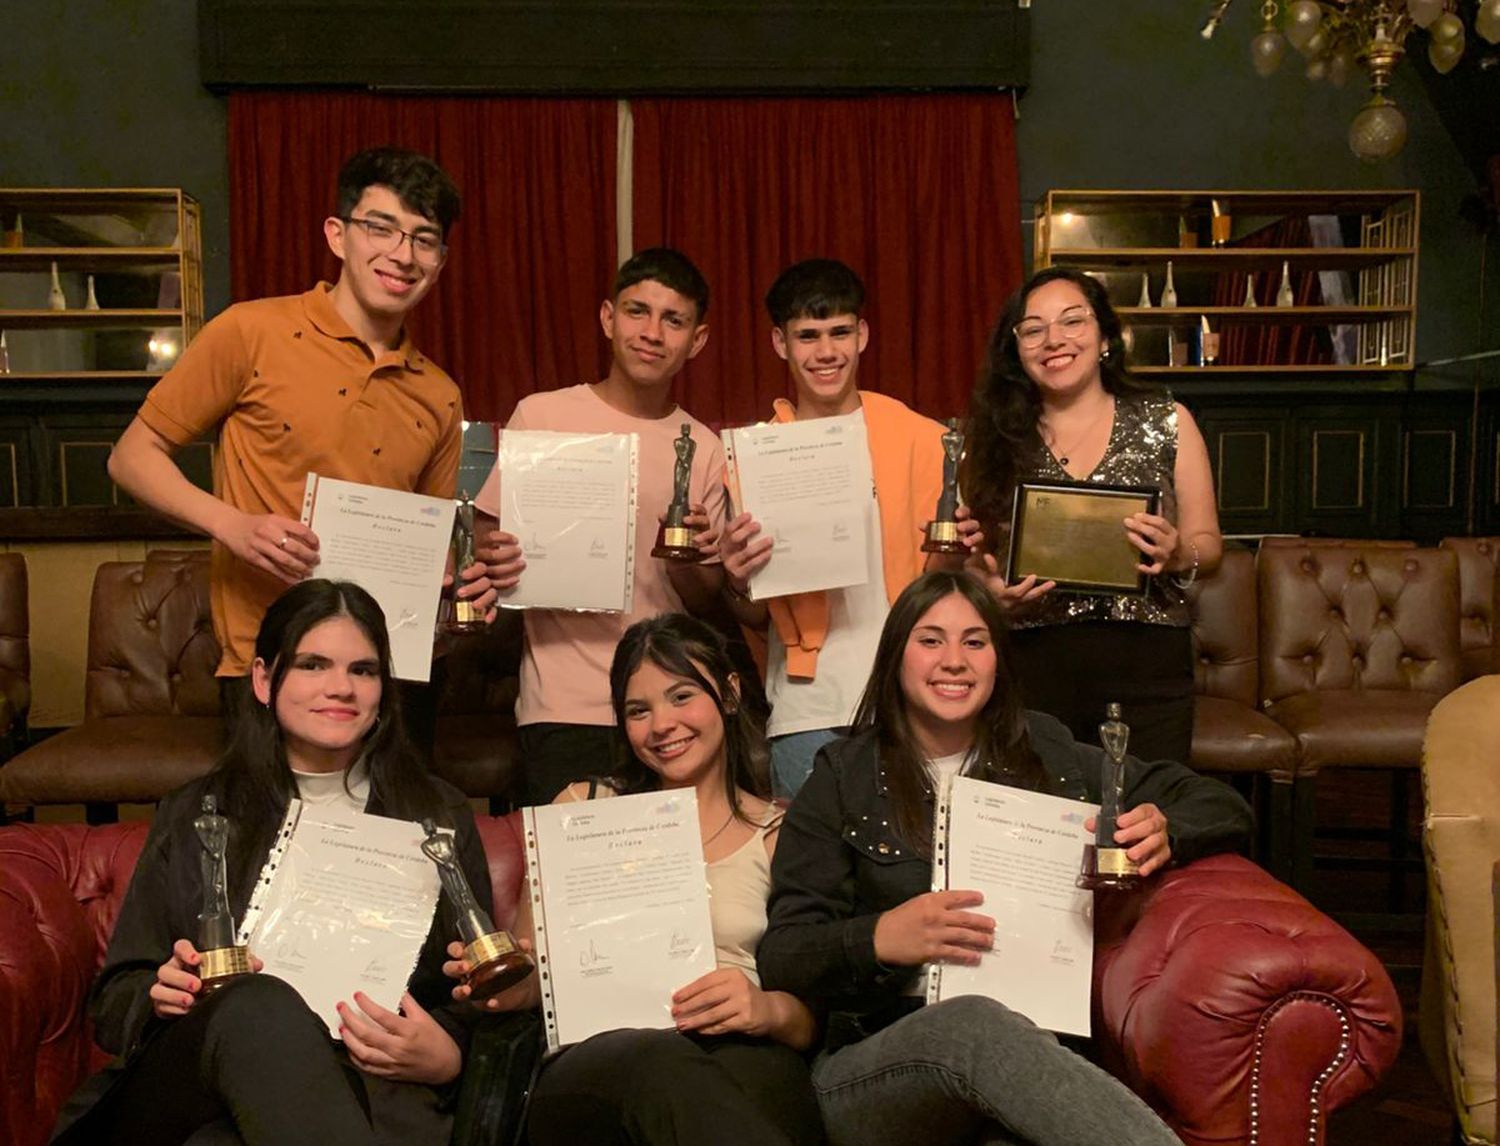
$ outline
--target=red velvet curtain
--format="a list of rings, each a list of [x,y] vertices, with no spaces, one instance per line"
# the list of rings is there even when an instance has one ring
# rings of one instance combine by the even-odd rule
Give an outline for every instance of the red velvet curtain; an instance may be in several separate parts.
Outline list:
[[[338,268],[322,236],[322,222],[333,210],[337,168],[360,148],[389,144],[411,147],[434,157],[457,182],[464,202],[442,279],[411,317],[411,331],[418,344],[460,382],[470,419],[503,420],[527,392],[599,378],[603,346],[594,315],[616,269],[616,103],[612,100],[518,99],[408,96],[300,91],[237,93],[230,97],[229,133],[232,295],[237,300],[303,291],[320,278],[333,279]]]
[[[679,400],[699,418],[721,425],[764,419],[774,398],[789,393],[785,366],[772,350],[762,298],[777,274],[793,261],[818,256],[840,258],[866,281],[871,338],[860,369],[861,386],[896,396],[935,418],[965,411],[990,325],[1021,278],[1020,208],[1011,98],[997,93],[814,99],[645,99],[632,102],[635,123],[634,242],[636,250],[664,242],[682,249],[703,269],[712,290],[709,343],[679,379]]]

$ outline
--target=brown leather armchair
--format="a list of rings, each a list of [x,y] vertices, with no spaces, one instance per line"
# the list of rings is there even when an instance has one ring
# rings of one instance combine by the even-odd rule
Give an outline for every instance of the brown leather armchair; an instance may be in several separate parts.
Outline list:
[[[219,652],[208,618],[207,552],[155,550],[144,562],[104,562],[96,573],[91,602],[83,723],[48,738],[17,756],[0,773],[0,800],[21,805],[84,803],[92,823],[112,820],[117,802],[153,802],[170,790],[208,770],[221,747],[218,689],[213,674]]]
[[[1440,541],[1440,547],[1454,552],[1457,558],[1460,595],[1460,641],[1464,681],[1500,670],[1500,649],[1496,649],[1500,631],[1497,627],[1497,563],[1500,559],[1500,537],[1450,537]]]
[[[1171,870],[1137,893],[1111,900],[1096,921],[1094,1034],[1103,1060],[1162,1114],[1189,1146],[1244,1142],[1289,1146],[1321,1141],[1327,1116],[1374,1086],[1393,1061],[1401,1044],[1401,1009],[1392,984],[1376,957],[1303,899],[1241,856],[1219,856]],[[41,1146],[65,1097],[103,1057],[93,1046],[85,1013],[87,988],[98,966],[146,833],[146,824],[18,826],[0,828],[0,1140],[10,1146]],[[523,864],[518,817],[479,816],[478,826],[488,854],[497,923],[510,924],[522,886]],[[482,1058],[471,1052],[470,1074]]]
[[[1419,1018],[1420,1041],[1431,1069],[1451,1098],[1464,1143],[1496,1142],[1496,960],[1493,874],[1500,850],[1500,676],[1491,675],[1464,685],[1437,704],[1428,723],[1421,767],[1425,802],[1423,840],[1427,863],[1428,907]]]
[[[1426,719],[1437,701],[1459,683],[1457,560],[1442,549],[1306,545],[1262,548],[1258,558],[1261,648],[1261,699],[1264,712],[1294,736],[1300,758],[1294,784],[1292,885],[1304,888],[1311,869],[1315,823],[1314,783],[1324,768],[1372,768],[1392,771],[1392,814],[1387,835],[1392,855],[1392,905],[1400,911],[1406,848],[1407,779],[1419,764]]]
[[[1290,734],[1259,710],[1259,619],[1254,552],[1239,548],[1226,548],[1220,567],[1211,575],[1197,579],[1186,591],[1192,611],[1192,634],[1196,690],[1191,765],[1201,772],[1269,780],[1270,792],[1258,792],[1262,824],[1269,831],[1268,864],[1279,876],[1285,873],[1289,855],[1288,825],[1291,817],[1292,789],[1297,760],[1297,744]]]
[[[30,703],[29,610],[27,570],[24,556],[17,553],[0,554],[0,765],[25,742],[26,724]]]

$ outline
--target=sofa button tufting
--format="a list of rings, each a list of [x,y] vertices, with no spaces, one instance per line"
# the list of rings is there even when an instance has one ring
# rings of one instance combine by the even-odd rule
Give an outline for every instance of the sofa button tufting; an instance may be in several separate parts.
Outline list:
[[[157,619],[154,617],[146,618],[145,627],[149,630],[155,631],[159,627]]]
[[[1315,572],[1315,563],[1309,558],[1303,558],[1298,565],[1303,572],[1310,573]]]
[[[1353,575],[1360,576],[1365,573],[1365,564],[1361,561],[1355,561],[1351,566],[1350,570]]]

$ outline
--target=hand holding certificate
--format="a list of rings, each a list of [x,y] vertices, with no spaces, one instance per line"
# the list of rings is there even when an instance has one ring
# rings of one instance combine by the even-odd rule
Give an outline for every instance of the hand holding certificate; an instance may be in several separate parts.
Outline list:
[[[1043,1027],[1061,1033],[1088,1035],[1093,958],[1092,894],[1075,887],[1084,846],[1093,840],[1083,822],[1097,810],[1094,805],[958,776],[940,801],[935,824],[934,887],[973,890],[985,896],[979,911],[995,919],[994,946],[973,965],[943,964],[934,966],[927,985],[929,1002],[970,994],[994,998]]]
[[[866,522],[873,481],[864,424],[841,418],[758,425],[721,432],[738,510],[748,511],[773,543],[769,562],[749,577],[750,595],[754,600],[863,584],[868,580]]]
[[[434,633],[456,509],[452,501],[308,474],[302,517],[321,541],[317,576],[352,581],[367,590],[382,607],[390,635],[393,674],[401,680],[429,681]]]
[[[545,431],[505,430],[500,436],[500,529],[519,538],[527,569],[516,588],[499,602],[504,607],[537,607],[589,611],[628,612],[633,596],[634,547],[636,511],[637,439],[635,434],[575,434]]]
[[[556,1049],[604,1031],[625,1028],[671,1028],[672,993],[716,967],[695,792],[682,790],[524,809],[524,822],[538,964],[551,970],[541,982],[549,1048]]]

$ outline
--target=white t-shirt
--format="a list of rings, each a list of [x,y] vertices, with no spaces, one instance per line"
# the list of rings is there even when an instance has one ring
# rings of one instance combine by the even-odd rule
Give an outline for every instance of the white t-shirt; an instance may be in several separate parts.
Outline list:
[[[347,810],[363,813],[368,800],[370,785],[368,768],[362,756],[347,771],[347,786],[345,771],[325,773],[310,773],[291,769],[298,791],[298,796],[306,805],[340,805]]]
[[[872,670],[876,647],[889,607],[885,584],[881,528],[873,478],[870,477],[871,495],[866,507],[868,580],[862,585],[828,591],[829,621],[825,642],[817,657],[816,674],[812,680],[789,678],[786,672],[786,650],[773,624],[769,630],[767,692],[771,712],[766,734],[774,736],[849,725]],[[864,412],[860,410],[839,417],[865,435]]]

